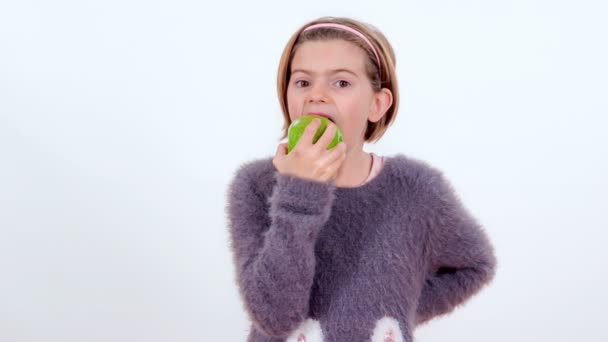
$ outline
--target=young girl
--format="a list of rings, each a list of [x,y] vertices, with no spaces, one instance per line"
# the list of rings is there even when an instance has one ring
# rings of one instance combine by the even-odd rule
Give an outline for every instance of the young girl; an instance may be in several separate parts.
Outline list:
[[[371,26],[352,19],[327,17],[306,24],[293,35],[283,52],[278,73],[278,93],[284,116],[284,137],[291,122],[302,115],[316,114],[328,117],[332,122],[318,141],[312,142],[320,121],[313,120],[293,150],[287,153],[287,144],[280,144],[275,156],[248,162],[239,168],[228,190],[227,212],[238,287],[246,310],[252,323],[248,341],[349,342],[412,342],[414,327],[437,316],[448,313],[475,294],[494,277],[496,261],[492,245],[483,229],[466,210],[440,171],[424,162],[403,155],[381,156],[363,151],[363,143],[377,141],[395,119],[398,105],[398,92],[393,49],[382,33]],[[334,148],[327,149],[338,126],[345,140]]]

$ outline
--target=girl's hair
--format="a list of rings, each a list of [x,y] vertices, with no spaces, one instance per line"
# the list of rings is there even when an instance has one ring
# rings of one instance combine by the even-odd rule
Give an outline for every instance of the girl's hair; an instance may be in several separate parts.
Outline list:
[[[334,17],[323,17],[305,24],[293,34],[283,51],[278,68],[277,87],[278,95],[284,118],[283,135],[281,139],[285,138],[291,121],[287,105],[287,90],[291,74],[291,62],[298,47],[302,44],[309,41],[323,41],[339,39],[350,42],[363,49],[367,56],[366,71],[374,91],[378,92],[383,88],[387,88],[392,92],[393,100],[385,115],[377,122],[368,122],[364,138],[365,142],[374,142],[379,140],[395,119],[399,103],[398,85],[396,74],[396,62],[394,50],[384,35],[374,26],[350,18]],[[360,37],[346,30],[329,27],[318,28],[303,32],[307,27],[319,23],[335,23],[348,26],[364,34],[374,46],[379,56],[381,65],[379,68],[374,52],[368,44]]]

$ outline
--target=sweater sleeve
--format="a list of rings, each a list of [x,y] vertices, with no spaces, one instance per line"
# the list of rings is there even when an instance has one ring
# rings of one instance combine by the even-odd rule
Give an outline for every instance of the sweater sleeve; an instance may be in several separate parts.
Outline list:
[[[429,192],[430,197],[429,212],[426,218],[426,222],[428,230],[427,251],[429,258],[429,267],[425,282],[420,296],[417,309],[416,324],[421,324],[436,316],[451,312],[455,307],[465,302],[493,279],[495,273],[496,261],[493,248],[484,230],[468,212],[454,191],[450,184],[439,172],[431,177]]]
[[[244,167],[238,172],[229,188],[227,209],[231,244],[236,271],[236,280],[244,306],[254,326],[266,335],[274,337],[285,337],[292,331],[306,318],[310,294],[315,272],[315,262],[314,247],[318,232],[329,217],[334,197],[335,186],[331,183],[323,183],[280,174],[273,168],[275,182],[270,197],[261,194],[256,185],[257,175]]]

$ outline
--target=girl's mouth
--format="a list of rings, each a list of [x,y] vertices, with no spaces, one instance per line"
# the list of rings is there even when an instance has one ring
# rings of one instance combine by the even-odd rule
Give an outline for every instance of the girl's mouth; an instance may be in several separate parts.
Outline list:
[[[310,115],[315,115],[324,117],[328,119],[333,122],[333,121],[332,117],[327,114],[319,112],[315,113],[316,112],[311,112],[307,114]]]

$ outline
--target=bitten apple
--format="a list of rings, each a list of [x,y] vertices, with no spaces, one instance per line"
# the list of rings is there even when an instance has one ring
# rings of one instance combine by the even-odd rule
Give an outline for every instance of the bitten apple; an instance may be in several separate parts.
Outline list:
[[[306,127],[310,124],[312,120],[317,118],[321,120],[321,124],[317,130],[314,136],[313,141],[313,145],[321,137],[327,127],[330,120],[322,116],[316,115],[303,115],[292,122],[288,129],[288,154],[294,148],[299,140],[303,134]],[[338,127],[336,127],[336,131],[334,137],[326,149],[328,150],[336,146],[339,142],[343,141],[342,133]]]

